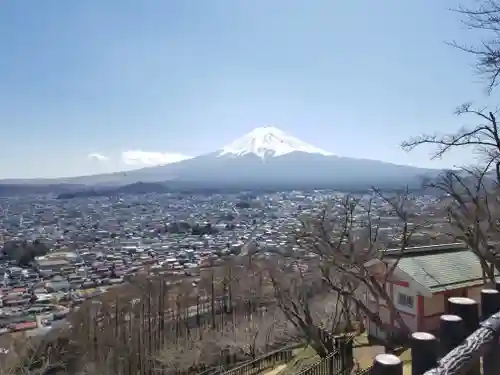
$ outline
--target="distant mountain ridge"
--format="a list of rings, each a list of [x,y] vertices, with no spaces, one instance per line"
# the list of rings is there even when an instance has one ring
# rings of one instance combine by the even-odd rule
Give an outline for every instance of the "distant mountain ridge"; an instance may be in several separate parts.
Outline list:
[[[87,188],[87,186],[79,184],[51,183],[47,184],[39,183],[32,183],[28,184],[18,183],[16,180],[16,183],[0,183],[0,197],[16,196],[31,195],[39,195],[56,194],[60,193],[77,191],[83,189]]]
[[[300,140],[272,126],[267,126],[256,129],[214,152],[167,165],[143,168],[132,171],[58,179],[16,181],[17,185],[51,185],[64,184],[68,186],[87,186],[87,192],[92,187],[99,187],[99,191],[105,187],[114,188],[139,182],[146,183],[165,182],[169,189],[176,187],[191,188],[216,188],[220,187],[243,188],[295,187],[324,188],[362,188],[374,186],[385,188],[401,187],[407,185],[418,187],[423,180],[437,176],[440,170],[426,169],[388,163],[378,161],[337,156]],[[8,180],[0,181],[0,187],[13,182]]]
[[[150,183],[138,182],[132,184],[124,185],[116,188],[104,187],[99,188],[97,187],[89,189],[84,189],[60,193],[57,197],[59,199],[86,198],[90,197],[115,196],[130,194],[133,195],[139,195],[155,193],[160,194],[170,192],[166,185],[159,183]]]

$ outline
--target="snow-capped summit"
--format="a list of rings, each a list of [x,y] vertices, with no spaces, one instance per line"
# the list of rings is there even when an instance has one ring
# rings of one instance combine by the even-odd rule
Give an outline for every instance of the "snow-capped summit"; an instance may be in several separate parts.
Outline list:
[[[389,188],[409,186],[420,187],[423,175],[426,179],[438,175],[442,171],[437,171],[387,163],[379,161],[336,156],[300,140],[272,126],[258,128],[220,149],[189,159],[166,165],[143,168],[136,170],[93,176],[87,176],[63,180],[65,184],[112,186],[141,182],[166,182],[167,189],[177,189],[181,191],[195,189],[216,189],[227,188],[241,190],[264,189],[317,189],[321,188],[348,189],[369,189],[373,186],[380,188]]]
[[[263,126],[255,129],[222,148],[218,156],[230,155],[237,156],[241,156],[249,154],[254,154],[262,158],[280,156],[294,152],[301,152],[313,154],[318,154],[328,156],[333,154],[313,146],[294,137],[273,126]]]

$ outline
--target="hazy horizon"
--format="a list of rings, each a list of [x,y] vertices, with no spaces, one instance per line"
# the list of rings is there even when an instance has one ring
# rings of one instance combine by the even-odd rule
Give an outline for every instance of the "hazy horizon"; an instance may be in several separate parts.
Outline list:
[[[470,0],[444,4],[430,0],[411,3],[389,0],[383,5],[353,0],[346,2],[317,1],[309,4],[301,1],[194,0],[190,2],[154,0],[137,1],[89,0],[82,2],[54,0],[43,2],[5,2],[0,13],[0,122],[4,143],[1,149],[0,179],[69,177],[123,171],[164,163],[215,151],[256,127],[273,125],[310,144],[338,155],[437,169],[471,162],[471,155],[466,149],[435,161],[429,160],[429,148],[406,154],[399,146],[402,141],[420,133],[449,132],[465,124],[452,114],[455,107],[467,101],[488,104],[483,81],[472,73],[472,57],[445,44],[453,39],[465,44],[476,41],[476,35],[466,30],[449,7],[474,2]]]
[[[46,177],[6,177],[8,178],[1,177],[0,182],[32,181],[37,180],[41,181],[46,180],[53,180],[53,182],[58,183],[62,180],[84,177],[88,177],[107,174],[117,174],[131,172],[146,168],[164,166],[178,162],[204,156],[213,155],[214,152],[222,152],[224,148],[219,148],[208,153],[186,157],[184,159],[163,164],[145,165],[129,165],[123,169],[106,172],[91,173],[75,175],[69,175]],[[448,169],[445,167],[441,168],[437,167],[425,167],[415,166],[415,167],[424,169],[440,171],[438,170]],[[368,161],[373,160],[377,161],[380,159],[370,158],[364,158],[348,157],[351,159],[366,160]],[[386,162],[384,163],[396,165],[411,166],[411,165],[394,162]],[[332,157],[345,157],[342,155],[337,155],[331,154]],[[260,156],[254,155],[251,156],[257,158]],[[160,178],[157,182],[161,182]],[[451,166],[449,169],[453,169]]]

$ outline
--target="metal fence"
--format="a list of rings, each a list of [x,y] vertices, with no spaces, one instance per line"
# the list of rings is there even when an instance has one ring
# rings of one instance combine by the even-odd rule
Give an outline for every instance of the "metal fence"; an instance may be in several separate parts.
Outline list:
[[[354,365],[353,354],[353,341],[356,335],[350,335],[341,339],[337,337],[338,343],[338,349],[331,353],[326,357],[319,360],[315,363],[297,373],[297,375],[331,375],[350,374]]]
[[[244,363],[238,366],[227,371],[221,373],[221,375],[251,375],[256,374],[264,370],[287,362],[291,360],[293,356],[293,350],[302,346],[303,344],[298,343],[288,347],[273,351],[253,360]]]
[[[352,370],[354,362],[353,359],[353,342],[356,335],[349,335],[347,336],[332,338],[337,344],[337,349],[331,353],[326,357],[321,359],[297,373],[297,375],[332,375],[349,374]],[[289,362],[293,357],[293,350],[303,346],[300,342],[291,346],[274,351],[264,355],[254,360],[247,362],[220,374],[222,375],[250,375],[257,374],[267,369],[277,367],[275,366]]]

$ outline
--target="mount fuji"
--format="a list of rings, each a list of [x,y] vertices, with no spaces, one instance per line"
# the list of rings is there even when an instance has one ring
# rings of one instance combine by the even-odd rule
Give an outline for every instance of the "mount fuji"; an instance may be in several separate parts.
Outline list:
[[[219,152],[219,156],[228,156],[239,157],[252,154],[264,159],[270,157],[277,157],[296,152],[328,156],[332,154],[304,142],[288,134],[273,126],[267,126],[254,129],[254,130],[224,147]]]
[[[242,188],[274,187],[293,188],[336,188],[341,189],[379,187],[399,187],[407,185],[418,186],[424,178],[435,176],[440,171],[393,164],[374,160],[351,158],[338,156],[302,141],[273,126],[264,126],[256,129],[214,152],[166,165],[144,168],[126,172],[52,180],[44,180],[44,183],[59,183],[85,185],[115,186],[143,182],[165,182],[166,185],[199,188],[217,188],[221,187]],[[40,183],[39,179],[29,183]]]

